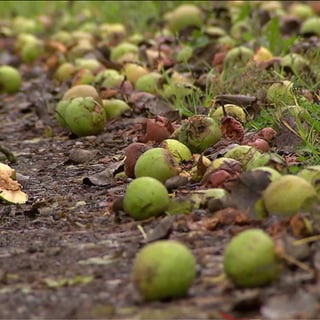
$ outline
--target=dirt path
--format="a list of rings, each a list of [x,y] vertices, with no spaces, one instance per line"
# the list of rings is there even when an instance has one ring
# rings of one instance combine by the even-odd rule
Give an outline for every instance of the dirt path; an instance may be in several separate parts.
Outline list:
[[[114,170],[122,160],[124,147],[130,143],[125,134],[137,120],[123,118],[108,123],[105,132],[99,136],[74,139],[56,125],[52,112],[38,116],[37,111],[45,101],[30,101],[30,90],[12,97],[6,97],[0,115],[2,125],[0,143],[14,153],[18,162],[9,164],[18,171],[18,179],[30,200],[24,205],[1,205],[0,246],[0,319],[45,318],[95,318],[184,319],[221,318],[221,311],[232,312],[234,298],[225,286],[217,285],[222,269],[222,253],[229,234],[223,230],[211,231],[190,231],[184,218],[178,218],[173,222],[169,238],[182,240],[193,250],[198,262],[198,276],[187,297],[174,301],[147,303],[141,302],[130,281],[130,272],[133,258],[144,242],[142,234],[137,228],[138,224],[122,214],[116,215],[110,210],[112,202],[124,192],[126,181],[116,180],[106,185],[97,186],[84,183],[86,178],[110,168]],[[89,162],[76,164],[70,159],[71,149],[90,150],[94,156]],[[153,229],[165,217],[161,217],[141,223],[145,231]],[[196,221],[203,212],[199,211],[187,219]],[[54,101],[53,94],[48,99]]]

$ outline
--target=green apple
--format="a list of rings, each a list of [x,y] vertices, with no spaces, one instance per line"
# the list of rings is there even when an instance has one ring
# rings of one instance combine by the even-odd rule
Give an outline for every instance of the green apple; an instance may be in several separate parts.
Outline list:
[[[241,232],[232,238],[225,248],[223,265],[225,273],[228,277],[236,286],[248,288],[264,286],[269,284],[278,278],[279,272],[279,267],[275,249],[275,244],[272,238],[267,233],[260,229],[250,229]]]
[[[164,17],[169,29],[174,33],[179,32],[186,28],[191,26],[200,27],[202,26],[204,22],[202,12],[198,6],[190,4],[184,4],[179,6],[172,11],[166,13]]]
[[[160,214],[165,212],[168,207],[169,203],[169,197],[168,192],[164,185],[159,181],[152,177],[138,177],[128,184],[124,197],[123,204],[125,212],[131,217],[137,220],[141,220],[149,218]]]
[[[20,56],[21,54],[21,60],[25,63],[31,63],[37,60],[44,52],[44,44],[42,43],[43,42],[38,40],[34,42],[29,42],[24,45],[21,49]]]
[[[189,148],[185,145],[179,141],[175,139],[168,139],[170,138],[163,140],[160,145],[163,148],[169,151],[178,163],[182,162],[183,161],[188,161],[192,160],[192,154]]]
[[[243,108],[237,105],[233,104],[225,104],[224,107],[225,110],[227,115],[233,117],[239,121],[244,124],[246,121],[246,114]],[[219,106],[209,115],[219,123],[224,116],[223,106]]]
[[[54,79],[60,82],[71,80],[76,71],[74,64],[68,62],[64,62],[57,68],[54,75]]]
[[[248,62],[252,59],[253,59],[254,54],[253,50],[247,47],[243,46],[239,46],[229,50],[226,54],[224,60],[224,68],[227,69],[233,69],[236,67],[242,67],[246,66]]]
[[[272,181],[264,191],[262,196],[264,203],[265,207],[269,214],[273,214],[282,217],[287,218],[292,216],[298,213],[302,210],[308,209],[317,199],[317,193],[315,189],[310,182],[301,177],[287,174],[282,176],[274,181]]]
[[[102,65],[97,59],[93,58],[88,59],[82,58],[76,58],[74,64],[76,68],[76,69],[80,70],[81,69],[87,69],[93,72],[103,67]]]
[[[83,136],[94,135],[101,133],[104,129],[106,122],[106,117],[105,112],[103,108],[94,98],[90,97],[79,97],[71,100],[69,104],[66,108],[64,114],[64,119],[67,125],[72,132],[79,137]]]
[[[135,85],[138,79],[145,75],[146,75],[149,73],[147,69],[145,67],[135,63],[127,63],[124,65],[123,72],[123,73],[128,81]]]
[[[184,144],[190,149],[192,153],[200,153],[204,151],[209,147],[213,145],[220,140],[221,136],[222,136],[219,124],[215,120],[208,116],[196,115],[197,116],[192,116],[187,119],[183,121],[180,127],[177,131],[173,133],[173,136],[177,135],[177,139]]]
[[[246,170],[248,166],[249,163],[253,161],[259,159],[262,154],[255,148],[250,146],[244,145],[239,145],[234,147],[225,153],[224,157],[234,159],[240,162],[243,169]],[[258,163],[256,166],[260,166]],[[254,167],[252,165],[252,167],[250,169]]]
[[[119,44],[111,49],[111,60],[114,61],[121,61],[125,55],[130,54],[132,54],[133,57],[138,57],[138,54],[139,50],[138,46],[132,43],[128,42],[123,42]]]
[[[143,75],[138,78],[135,83],[135,89],[141,91],[147,92],[155,94],[159,91],[161,80],[163,80],[163,76],[160,73],[156,72],[150,72],[148,73]]]
[[[300,28],[300,33],[304,35],[313,34],[319,36],[320,34],[320,17],[316,16],[312,17],[310,17],[305,20],[302,24]]]
[[[310,62],[305,58],[301,55],[296,53],[289,53],[281,58],[281,60],[280,65],[284,67],[289,67],[290,69],[298,74],[304,72],[310,72]]]
[[[51,36],[51,40],[59,42],[63,44],[68,47],[70,47],[75,41],[72,36],[70,32],[62,30],[56,32]]]
[[[9,65],[4,65],[0,66],[0,93],[7,93],[12,94],[17,92],[20,90],[22,83],[22,78],[19,71],[15,68]]]
[[[121,74],[116,70],[110,69],[105,69],[107,70],[100,71],[95,77],[95,83],[100,87],[112,88],[116,88],[120,86],[123,82],[125,78],[125,76]]]
[[[136,254],[131,273],[134,286],[140,294],[143,299],[147,301],[169,299],[182,297],[186,295],[196,276],[196,261],[190,249],[182,243],[174,240],[158,240],[158,241],[148,244]]]
[[[164,183],[168,178],[178,175],[179,171],[178,165],[175,159],[171,153],[167,150],[163,148],[157,147],[156,148],[152,148],[144,152],[137,160],[135,166],[134,172],[136,177],[140,177],[147,176],[155,178]]]
[[[105,110],[107,120],[108,119],[110,119],[119,117],[125,112],[131,110],[131,107],[124,101],[120,99],[103,99],[102,101],[104,110]]]
[[[305,3],[304,3],[294,2],[296,3],[292,3],[289,7],[289,13],[292,15],[297,17],[303,21],[311,17],[315,16],[315,13],[313,9],[309,4]]]
[[[288,80],[283,80],[285,81],[277,82],[273,83],[267,90],[267,100],[273,105],[277,107],[281,107],[289,105],[294,105],[295,103],[295,98],[293,92],[293,82],[292,82]]]
[[[91,97],[97,101],[98,101],[100,105],[102,105],[102,101],[100,96],[96,89],[93,86],[84,84],[85,85],[76,85],[67,90],[63,96],[63,100],[71,100],[75,98],[82,97]]]

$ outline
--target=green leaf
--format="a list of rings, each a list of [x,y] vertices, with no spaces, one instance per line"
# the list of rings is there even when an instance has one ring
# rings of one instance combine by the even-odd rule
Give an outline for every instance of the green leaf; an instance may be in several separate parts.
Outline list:
[[[92,275],[77,275],[76,277],[70,278],[61,277],[57,278],[47,278],[43,279],[44,284],[49,288],[54,289],[60,288],[66,286],[78,285],[82,285],[90,283],[94,278],[94,276]]]

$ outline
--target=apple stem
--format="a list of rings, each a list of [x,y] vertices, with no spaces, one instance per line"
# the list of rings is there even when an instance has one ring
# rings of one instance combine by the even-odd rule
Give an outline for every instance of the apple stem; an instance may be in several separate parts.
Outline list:
[[[222,108],[224,117],[227,117],[228,116],[225,108],[224,104],[222,104]]]

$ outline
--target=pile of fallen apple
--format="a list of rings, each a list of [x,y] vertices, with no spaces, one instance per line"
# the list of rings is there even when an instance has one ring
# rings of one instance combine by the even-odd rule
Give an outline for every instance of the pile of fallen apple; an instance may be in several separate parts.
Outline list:
[[[139,34],[129,34],[123,24],[85,24],[77,30],[53,32],[49,41],[39,39],[31,33],[38,27],[30,22],[14,20],[7,33],[13,32],[16,40],[13,46],[15,52],[26,65],[45,60],[56,82],[69,84],[70,88],[57,103],[54,116],[60,125],[77,137],[102,134],[107,121],[136,111],[129,102],[132,94],[147,101],[151,97],[158,97],[169,100],[174,96],[184,97],[189,96],[202,89],[189,73],[178,72],[173,65],[189,61],[193,54],[193,48],[185,43],[173,46],[175,36],[187,30],[201,29],[225,49],[218,55],[212,54],[213,67],[217,70],[214,81],[226,80],[232,73],[232,68],[239,68],[254,64],[258,66],[274,63],[273,53],[263,46],[255,48],[250,44],[239,44],[239,33],[245,26],[234,23],[229,34],[220,26],[205,21],[204,14],[200,8],[193,5],[182,5],[165,15],[165,28],[145,45],[143,36]],[[230,186],[245,172],[263,172],[268,182],[257,200],[246,210],[256,219],[263,219],[273,215],[287,220],[299,213],[306,211],[319,200],[318,182],[320,177],[320,166],[305,167],[295,175],[288,173],[286,160],[274,151],[272,144],[277,132],[272,128],[265,128],[254,133],[248,133],[245,128],[248,115],[247,110],[241,105],[217,102],[208,106],[206,114],[195,114],[172,122],[164,116],[149,117],[146,121],[144,134],[125,148],[124,172],[129,183],[124,194],[122,210],[136,221],[166,214],[190,213],[195,209],[206,206],[214,198],[219,209],[237,206],[230,195]],[[190,250],[185,245],[173,240],[161,240],[147,245],[137,254],[131,275],[136,287],[146,300],[181,297],[186,294],[196,276],[196,261]],[[279,276],[280,259],[277,255],[273,239],[264,230],[253,229],[242,232],[233,238],[225,249],[224,272],[236,286],[249,287],[267,285]],[[285,80],[270,84],[266,96],[269,106],[280,112],[296,114],[305,111],[298,105],[291,80]],[[320,35],[320,18],[314,7],[304,4],[295,4],[288,8],[291,18],[298,26],[298,32],[303,35]],[[21,89],[22,79],[18,69],[8,65],[0,66],[0,92],[12,94]],[[288,17],[282,3],[277,1],[263,2],[256,1],[252,7],[271,16],[277,15],[285,27]],[[299,70],[310,68],[310,62],[299,53],[291,53],[276,60],[281,66]],[[232,18],[238,14],[243,1],[229,2],[225,8]],[[181,190],[188,191],[180,211],[178,198]],[[0,177],[0,197],[4,198],[4,185]],[[108,52],[101,58],[94,56],[98,47],[101,52]],[[210,81],[210,76],[206,73],[204,81]],[[20,24],[27,24],[28,28],[19,28]]]

